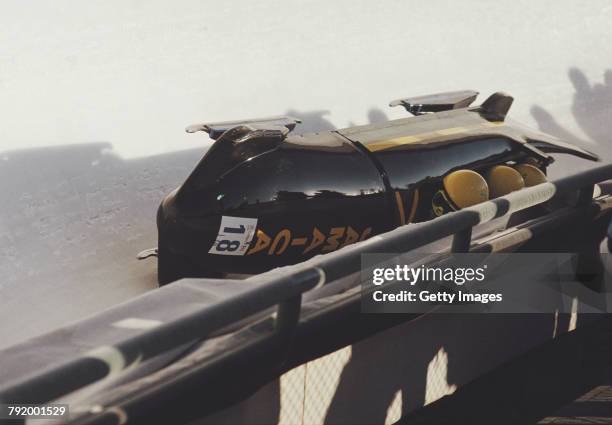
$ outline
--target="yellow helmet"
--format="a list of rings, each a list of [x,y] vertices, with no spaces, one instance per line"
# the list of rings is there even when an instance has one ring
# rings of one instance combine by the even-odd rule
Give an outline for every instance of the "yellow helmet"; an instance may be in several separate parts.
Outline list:
[[[519,172],[523,179],[526,187],[529,187],[546,182],[547,180],[546,176],[541,169],[533,165],[529,164],[519,164],[512,167]]]
[[[440,216],[446,212],[464,208],[488,200],[489,194],[487,183],[481,175],[471,170],[464,169],[455,171],[444,177],[443,182],[443,190],[438,191],[434,196],[432,203],[433,210],[435,215]]]
[[[525,181],[518,171],[508,166],[502,165],[491,167],[486,175],[486,179],[489,186],[490,194],[491,198],[494,198],[505,195],[511,192],[522,189],[525,185]]]

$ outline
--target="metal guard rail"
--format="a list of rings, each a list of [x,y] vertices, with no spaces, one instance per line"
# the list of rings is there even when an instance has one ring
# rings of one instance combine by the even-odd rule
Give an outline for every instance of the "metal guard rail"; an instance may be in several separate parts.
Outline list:
[[[233,297],[221,300],[187,317],[158,326],[132,338],[111,346],[98,347],[62,364],[55,365],[19,380],[1,384],[0,389],[0,403],[46,403],[120,372],[134,362],[147,360],[164,352],[195,340],[201,340],[229,325],[277,305],[275,333],[281,338],[291,334],[299,320],[302,294],[316,287],[358,271],[362,254],[376,252],[406,252],[446,237],[453,236],[451,251],[456,252],[466,252],[470,248],[472,227],[545,202],[573,191],[578,191],[578,203],[591,203],[595,184],[612,178],[612,164],[606,164],[578,174],[524,189],[496,199],[446,215],[422,224],[402,226],[382,236],[375,236],[368,240],[296,265],[273,270],[247,279],[253,283],[253,288]]]

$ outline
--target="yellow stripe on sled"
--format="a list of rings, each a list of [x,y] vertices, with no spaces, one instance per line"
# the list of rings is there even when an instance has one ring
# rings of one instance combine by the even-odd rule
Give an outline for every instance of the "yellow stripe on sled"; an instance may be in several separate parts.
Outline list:
[[[482,128],[488,128],[503,125],[503,121],[497,121],[491,122],[488,121],[471,126],[459,127],[452,127],[414,135],[400,137],[378,142],[372,143],[365,145],[368,150],[372,152],[380,151],[407,144],[415,143],[442,136],[456,135],[465,133]]]

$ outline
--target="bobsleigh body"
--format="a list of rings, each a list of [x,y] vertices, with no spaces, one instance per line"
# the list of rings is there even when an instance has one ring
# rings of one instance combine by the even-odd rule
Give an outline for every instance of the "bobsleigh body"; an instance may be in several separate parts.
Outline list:
[[[554,160],[550,153],[566,153],[596,161],[596,155],[549,136],[508,121],[505,116],[513,99],[498,92],[477,107],[469,107],[477,92],[457,92],[426,97],[400,100],[391,103],[404,106],[414,117],[332,131],[301,135],[289,133],[299,121],[288,117],[191,126],[187,131],[205,130],[216,141],[183,184],[163,200],[157,213],[159,283],[164,284],[183,277],[214,277],[226,273],[259,273],[272,268],[304,261],[315,255],[327,253],[405,224],[426,220],[430,193],[448,173],[460,169],[483,170],[495,165],[527,162],[544,170]]]

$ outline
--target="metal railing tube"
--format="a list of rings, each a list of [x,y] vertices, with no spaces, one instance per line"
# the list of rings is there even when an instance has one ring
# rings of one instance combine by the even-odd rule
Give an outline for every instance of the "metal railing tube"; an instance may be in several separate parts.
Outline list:
[[[45,403],[104,378],[117,374],[129,366],[155,356],[183,344],[200,339],[221,328],[270,307],[296,297],[320,283],[321,277],[320,271],[316,269],[304,269],[296,273],[273,276],[235,296],[218,302],[188,316],[156,327],[115,345],[99,347],[85,353],[81,356],[22,379],[18,382],[8,383],[0,388],[0,403]]]

